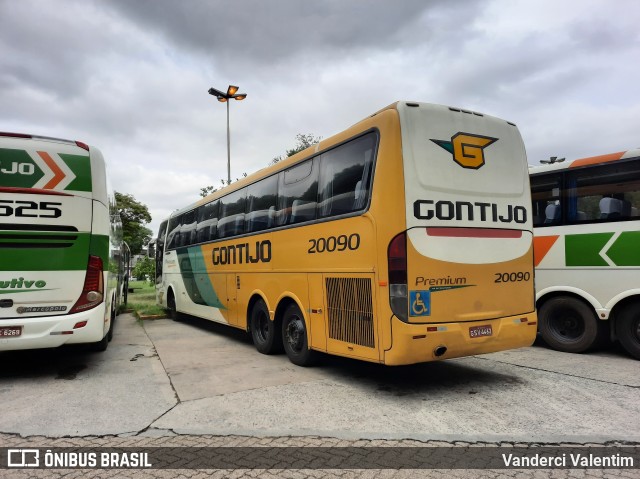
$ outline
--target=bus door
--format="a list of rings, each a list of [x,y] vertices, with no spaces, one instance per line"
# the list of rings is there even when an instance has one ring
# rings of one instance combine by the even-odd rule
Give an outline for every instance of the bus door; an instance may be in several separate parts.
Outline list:
[[[239,275],[235,273],[226,273],[226,290],[227,304],[226,302],[227,310],[225,316],[229,324],[237,324],[238,311],[237,296],[237,292],[241,285],[240,282],[241,280]]]

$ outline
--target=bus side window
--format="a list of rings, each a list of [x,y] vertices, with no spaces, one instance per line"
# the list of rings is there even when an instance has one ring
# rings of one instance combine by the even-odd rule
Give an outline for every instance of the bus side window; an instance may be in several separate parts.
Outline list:
[[[216,239],[217,232],[219,201],[215,200],[198,208],[196,234],[196,241],[200,243]]]
[[[179,246],[181,222],[180,223],[181,217],[179,216],[171,218],[169,222],[167,240],[167,249],[173,249]]]
[[[162,282],[163,261],[165,244],[165,236],[167,228],[167,221],[163,221],[160,226],[157,238],[156,249],[155,261],[156,267],[156,285]],[[129,261],[126,262],[128,265]]]
[[[318,174],[317,159],[313,158],[286,170],[278,175],[280,185],[279,189],[278,202],[277,225],[292,224],[312,220],[316,218],[317,197],[318,183]]]
[[[605,164],[582,170],[571,172],[567,175],[569,198],[577,204],[577,217],[573,220],[595,222],[602,221],[625,221],[637,216],[637,209],[640,204],[640,162],[636,160],[627,162],[623,161],[609,164]],[[584,213],[585,219],[581,220],[580,212]],[[636,208],[634,216],[634,207]]]
[[[220,211],[220,215],[217,226],[218,230],[218,236],[221,238],[237,235],[244,233],[245,209],[247,187],[229,194],[221,198]]]
[[[347,143],[325,153],[321,156],[320,179],[319,189],[320,197],[319,216],[324,217],[340,215],[363,209],[366,205],[369,195],[371,171],[373,162],[373,155],[375,143],[375,134],[371,133]]]
[[[536,175],[531,177],[532,203],[534,216],[533,221],[534,227],[559,225],[562,221],[562,210],[560,200],[560,188],[559,188],[561,177],[557,174],[553,173],[551,174]]]
[[[195,209],[182,215],[180,234],[180,242],[181,246],[188,246],[195,243],[196,237],[196,222]]]
[[[248,186],[247,213],[245,218],[246,232],[252,232],[261,231],[274,226],[273,222],[277,197],[278,175],[273,175]]]

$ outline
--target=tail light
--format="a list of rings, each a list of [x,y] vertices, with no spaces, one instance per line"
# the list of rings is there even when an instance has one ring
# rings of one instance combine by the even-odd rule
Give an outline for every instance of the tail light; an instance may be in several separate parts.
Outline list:
[[[75,313],[84,311],[93,308],[102,302],[104,293],[103,276],[103,263],[101,258],[94,256],[89,256],[89,260],[86,273],[83,289],[79,299],[69,313]]]
[[[390,306],[394,315],[395,315],[404,322],[408,322],[408,299],[407,276],[406,239],[406,233],[402,233],[393,238],[388,247],[388,265]]]

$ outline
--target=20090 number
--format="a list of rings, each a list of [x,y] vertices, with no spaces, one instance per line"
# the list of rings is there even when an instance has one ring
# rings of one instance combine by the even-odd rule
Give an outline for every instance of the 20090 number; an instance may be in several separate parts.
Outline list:
[[[529,281],[532,275],[528,272],[512,272],[510,273],[494,273],[496,277],[495,279],[495,283],[518,282]]]
[[[346,235],[340,235],[336,237],[332,236],[326,238],[310,239],[309,242],[311,244],[308,250],[309,254],[340,251],[351,250],[355,250],[359,248],[360,244],[360,238],[359,234],[355,233],[348,236]]]

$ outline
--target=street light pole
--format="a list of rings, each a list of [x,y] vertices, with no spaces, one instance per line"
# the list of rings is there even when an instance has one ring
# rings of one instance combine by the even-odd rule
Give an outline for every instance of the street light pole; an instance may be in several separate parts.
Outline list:
[[[227,118],[227,156],[228,156],[227,160],[228,184],[232,183],[231,182],[230,165],[230,131],[229,110],[229,103],[227,100],[226,104]]]
[[[229,85],[226,94],[214,88],[209,88],[208,93],[217,97],[218,101],[227,103],[227,153],[228,159],[227,163],[228,179],[228,184],[231,184],[230,165],[230,133],[229,110],[229,100],[234,99],[239,101],[244,100],[248,95],[244,93],[237,93],[239,87],[231,85]]]

